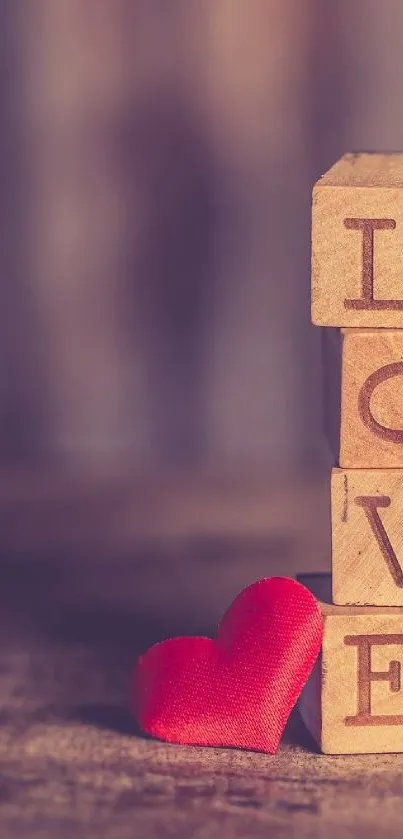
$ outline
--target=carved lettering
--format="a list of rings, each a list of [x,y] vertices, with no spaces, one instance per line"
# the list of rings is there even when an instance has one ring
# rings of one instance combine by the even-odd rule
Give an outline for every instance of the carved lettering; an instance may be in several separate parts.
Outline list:
[[[372,714],[371,705],[371,682],[388,681],[390,691],[397,693],[401,691],[401,663],[397,660],[391,660],[387,671],[373,671],[371,667],[371,650],[373,646],[382,645],[396,645],[403,646],[403,634],[392,634],[388,635],[361,635],[345,636],[344,643],[348,646],[357,646],[357,715],[345,717],[345,726],[369,726],[392,725],[403,725],[403,714],[395,715],[380,715]]]
[[[396,223],[394,219],[381,218],[377,219],[371,218],[344,218],[344,226],[350,230],[358,230],[362,232],[362,294],[361,298],[353,299],[345,299],[344,304],[345,308],[359,310],[396,310],[403,309],[403,300],[390,300],[374,299],[374,230],[390,230],[396,228]]]
[[[380,384],[395,376],[403,375],[403,361],[391,363],[380,368],[375,371],[367,377],[360,390],[358,398],[358,409],[360,417],[365,426],[372,432],[383,439],[395,443],[403,443],[403,429],[395,429],[383,425],[376,420],[371,412],[370,401],[375,388]]]
[[[382,555],[395,583],[399,587],[403,587],[403,572],[392,546],[385,528],[378,512],[378,507],[386,508],[390,506],[392,500],[387,496],[359,496],[355,498],[355,503],[362,508],[366,516],[372,531],[376,539]]]

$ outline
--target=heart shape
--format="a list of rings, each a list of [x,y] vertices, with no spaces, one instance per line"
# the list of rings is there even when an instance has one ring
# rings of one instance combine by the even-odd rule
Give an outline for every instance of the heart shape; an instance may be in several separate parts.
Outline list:
[[[293,579],[277,577],[258,581],[240,592],[222,619],[216,640],[203,637],[178,637],[153,645],[137,662],[132,683],[131,704],[138,723],[144,731],[162,740],[183,744],[236,747],[272,753],[276,752],[286,723],[318,656],[322,642],[323,620],[318,604],[309,590]]]

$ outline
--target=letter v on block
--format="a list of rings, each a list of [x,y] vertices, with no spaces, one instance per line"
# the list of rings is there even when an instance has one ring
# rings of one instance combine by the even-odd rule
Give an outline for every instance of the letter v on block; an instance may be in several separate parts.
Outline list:
[[[403,514],[403,469],[333,469],[331,481],[332,540],[332,591],[334,604],[343,605],[374,605],[403,606],[403,529],[401,525]]]
[[[372,531],[378,543],[382,555],[396,585],[403,588],[403,572],[392,546],[389,538],[377,508],[385,508],[390,506],[391,500],[389,496],[359,496],[354,499],[356,504],[361,507],[364,511]]]

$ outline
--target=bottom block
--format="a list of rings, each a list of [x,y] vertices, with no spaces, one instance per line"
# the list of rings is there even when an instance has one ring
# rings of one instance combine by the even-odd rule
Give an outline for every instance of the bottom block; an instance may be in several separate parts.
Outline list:
[[[345,754],[403,752],[403,696],[402,673],[403,651],[403,607],[336,606],[331,603],[331,575],[301,575],[297,579],[310,589],[320,603],[324,619],[324,634],[321,654],[299,700],[299,708],[303,720],[322,752],[329,754]]]

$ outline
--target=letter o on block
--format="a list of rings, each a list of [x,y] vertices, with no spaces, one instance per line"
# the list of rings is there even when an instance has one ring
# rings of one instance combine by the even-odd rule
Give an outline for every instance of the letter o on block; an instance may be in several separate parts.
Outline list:
[[[344,468],[403,468],[403,330],[377,330],[342,330],[342,367],[341,412],[339,465]]]
[[[373,415],[371,411],[371,398],[375,388],[387,380],[396,376],[403,375],[403,361],[398,361],[384,366],[376,370],[368,376],[360,390],[358,405],[360,416],[365,425],[375,434],[385,440],[395,443],[403,443],[403,429],[398,429],[385,426],[378,422]]]

